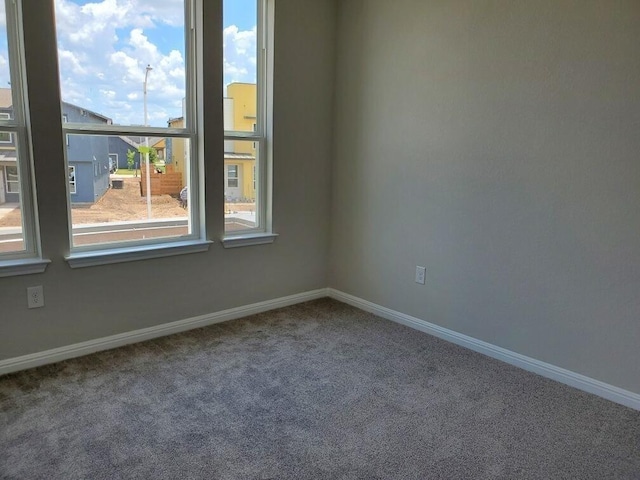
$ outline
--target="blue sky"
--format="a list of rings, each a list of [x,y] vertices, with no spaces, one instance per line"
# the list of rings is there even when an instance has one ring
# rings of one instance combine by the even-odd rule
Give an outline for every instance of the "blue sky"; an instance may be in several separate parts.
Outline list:
[[[55,0],[62,99],[112,118],[115,123],[130,125],[143,123],[142,87],[146,64],[153,67],[148,79],[148,95],[149,125],[166,127],[168,118],[181,116],[185,85],[184,62],[184,27],[183,0]],[[256,0],[224,0],[224,43],[225,85],[234,81],[255,82],[256,31]],[[0,2],[0,86],[7,85],[9,75],[7,63],[6,28],[4,24],[4,1]]]

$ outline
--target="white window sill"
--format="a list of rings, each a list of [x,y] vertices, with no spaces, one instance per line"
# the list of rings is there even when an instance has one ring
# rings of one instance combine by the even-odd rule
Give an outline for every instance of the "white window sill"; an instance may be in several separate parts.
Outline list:
[[[39,258],[35,259],[21,259],[5,261],[0,261],[0,277],[5,277],[23,275],[43,273],[48,265],[51,261],[47,259],[42,259]]]
[[[232,248],[256,245],[270,244],[274,242],[278,234],[270,233],[257,233],[255,234],[244,234],[224,236],[221,240],[224,248]]]
[[[198,241],[189,241],[169,243],[112,249],[98,250],[87,252],[75,252],[64,258],[72,268],[80,268],[126,262],[157,258],[208,251],[212,241]]]

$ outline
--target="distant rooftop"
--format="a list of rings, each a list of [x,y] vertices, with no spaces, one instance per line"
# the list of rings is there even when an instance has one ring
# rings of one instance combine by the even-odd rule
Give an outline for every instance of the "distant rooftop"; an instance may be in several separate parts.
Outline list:
[[[11,89],[9,88],[0,88],[0,108],[8,108],[12,106],[12,100]]]

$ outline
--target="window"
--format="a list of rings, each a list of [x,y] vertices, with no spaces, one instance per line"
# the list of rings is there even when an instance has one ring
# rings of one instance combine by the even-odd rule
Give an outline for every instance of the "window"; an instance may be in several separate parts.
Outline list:
[[[18,172],[17,167],[13,166],[4,166],[5,172],[5,184],[7,193],[14,193],[18,194],[20,192]]]
[[[0,143],[11,143],[12,141],[10,132],[0,132]],[[9,120],[10,118],[10,113],[0,112],[0,119],[5,120]]]
[[[110,263],[108,257],[134,251],[169,249],[198,245],[206,249],[204,238],[204,215],[201,209],[199,131],[196,95],[199,79],[195,31],[201,19],[202,2],[194,0],[166,0],[160,9],[155,1],[141,1],[125,15],[103,15],[79,1],[55,0],[58,48],[60,80],[63,117],[62,126],[67,139],[66,160],[69,170],[69,205],[71,220],[71,266],[85,266],[87,258],[105,257],[95,263]],[[117,168],[118,155],[133,159],[133,175],[125,175],[111,181],[110,174]],[[94,34],[78,41],[78,24]],[[188,193],[187,208],[183,208],[179,193],[186,185]],[[177,153],[184,161],[177,163],[165,162]],[[95,218],[108,218],[99,228],[93,225]]]
[[[4,214],[0,220],[0,276],[42,272],[48,262],[41,259],[36,227],[36,215],[32,192],[29,130],[26,121],[27,116],[25,96],[24,53],[21,34],[22,3],[18,1],[5,1],[0,9],[0,73],[0,107],[0,178],[0,206]]]
[[[225,145],[225,246],[234,246],[232,237],[252,235],[272,238],[270,217],[271,187],[269,177],[271,166],[271,122],[270,101],[271,95],[273,0],[223,0],[224,44],[224,131]],[[238,38],[242,38],[242,49],[231,49]]]
[[[228,165],[227,168],[227,179],[226,184],[227,188],[238,188],[238,166],[236,165]]]
[[[69,192],[71,194],[76,194],[76,173],[75,166],[69,166],[68,169]]]

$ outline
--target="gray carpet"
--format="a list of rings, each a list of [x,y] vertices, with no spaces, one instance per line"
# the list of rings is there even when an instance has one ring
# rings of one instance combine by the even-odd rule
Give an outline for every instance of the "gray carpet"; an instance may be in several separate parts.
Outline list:
[[[105,352],[0,378],[0,477],[4,479],[324,479],[494,479],[640,479],[640,413],[395,324],[334,301],[325,299]]]

